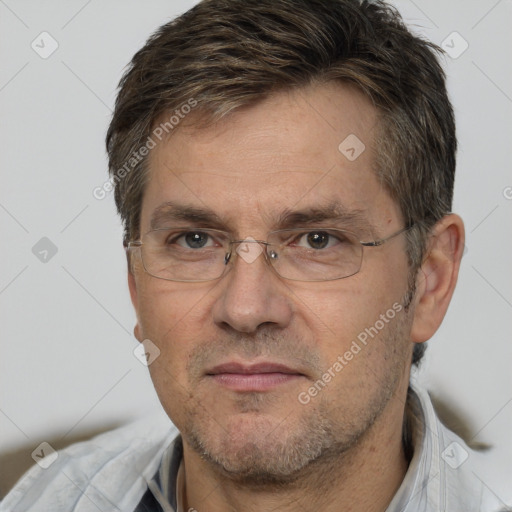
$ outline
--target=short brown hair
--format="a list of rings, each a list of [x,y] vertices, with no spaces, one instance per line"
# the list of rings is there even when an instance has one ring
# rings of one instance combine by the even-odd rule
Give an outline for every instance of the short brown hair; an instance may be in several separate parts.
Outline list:
[[[344,81],[355,85],[372,100],[379,114],[379,134],[375,141],[378,175],[401,210],[406,225],[415,226],[408,233],[408,254],[411,271],[411,288],[424,256],[428,234],[433,225],[451,210],[455,168],[456,139],[453,111],[447,95],[444,73],[437,59],[438,47],[409,32],[396,9],[381,1],[355,0],[203,0],[189,11],[158,29],[135,55],[121,81],[113,116],[106,138],[110,174],[115,186],[115,201],[125,227],[125,243],[140,236],[140,212],[147,172],[147,157],[135,160],[127,173],[126,164],[150,136],[157,120],[194,100],[202,122],[218,120],[239,107],[255,104],[276,91],[296,88],[323,81]],[[425,344],[416,344],[413,360],[416,365],[423,353]],[[118,178],[122,167],[126,171]]]

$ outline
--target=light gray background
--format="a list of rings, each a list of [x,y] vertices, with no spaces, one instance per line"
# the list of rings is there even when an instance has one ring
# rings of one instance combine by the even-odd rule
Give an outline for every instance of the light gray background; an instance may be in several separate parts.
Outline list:
[[[125,258],[121,243],[121,230],[111,195],[99,202],[91,192],[106,181],[105,134],[122,69],[153,30],[194,4],[193,0],[113,1],[44,1],[0,0],[0,125],[2,186],[0,190],[0,217],[2,262],[0,280],[1,347],[0,364],[0,497],[32,462],[30,454],[42,440],[59,447],[144,414],[159,404],[146,369],[134,356],[133,315],[126,284]],[[497,480],[491,490],[506,502],[512,502],[512,409],[511,344],[512,274],[510,267],[512,248],[512,175],[510,171],[510,145],[512,138],[512,79],[510,66],[512,42],[512,2],[508,0],[457,1],[405,0],[395,4],[415,30],[440,45],[445,39],[455,55],[465,42],[450,34],[456,30],[470,46],[457,58],[445,57],[445,67],[457,116],[460,146],[454,210],[464,216],[468,238],[458,288],[443,326],[429,345],[426,360],[418,378],[467,422],[467,438],[494,445],[481,477],[485,481]],[[47,60],[40,57],[30,46],[43,30],[49,32],[60,46]],[[43,264],[31,250],[42,237],[48,237],[59,250]]]

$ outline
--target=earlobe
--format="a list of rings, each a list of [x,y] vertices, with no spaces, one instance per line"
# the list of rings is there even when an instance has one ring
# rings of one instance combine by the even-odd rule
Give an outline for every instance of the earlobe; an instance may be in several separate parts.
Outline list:
[[[429,340],[440,326],[447,310],[456,285],[464,246],[464,227],[462,219],[457,215],[451,214],[444,217],[434,226],[427,247],[427,254],[417,276],[417,285],[414,317],[411,334],[413,342],[420,343]]]
[[[134,337],[140,342],[142,342],[144,338],[142,335],[140,325],[138,321],[138,319],[134,328]]]

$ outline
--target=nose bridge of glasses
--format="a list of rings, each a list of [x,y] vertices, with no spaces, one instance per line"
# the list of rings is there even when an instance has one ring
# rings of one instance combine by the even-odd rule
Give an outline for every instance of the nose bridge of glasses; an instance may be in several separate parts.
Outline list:
[[[234,240],[230,240],[229,243],[230,246],[236,244],[251,243],[255,243],[266,246],[270,245],[267,241],[254,239],[252,237],[248,237],[244,239]]]
[[[224,264],[226,265],[233,260],[233,251],[232,247],[236,245],[238,246],[235,251],[240,258],[246,263],[250,264],[255,262],[262,253],[267,263],[271,263],[267,250],[267,246],[273,245],[264,240],[257,240],[251,237],[238,240],[229,240],[229,248],[224,256]],[[271,253],[270,258],[274,257]]]
[[[248,238],[229,241],[229,248],[224,258],[224,263],[227,265],[232,258],[233,246],[238,245],[235,251],[246,263],[252,263],[263,253],[266,260],[267,253],[266,248],[270,245],[267,241],[255,239],[251,237],[246,237]]]

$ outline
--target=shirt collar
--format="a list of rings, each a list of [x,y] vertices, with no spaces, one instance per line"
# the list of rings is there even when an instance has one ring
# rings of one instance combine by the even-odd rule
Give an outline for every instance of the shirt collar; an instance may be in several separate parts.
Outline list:
[[[428,442],[426,434],[428,429],[424,407],[421,399],[413,388],[410,388],[408,396],[408,408],[413,420],[408,422],[411,429],[410,436],[412,440],[413,450],[413,455],[405,476],[399,488],[385,512],[408,511],[407,507],[411,500],[414,494],[421,485],[422,476],[430,466],[429,455],[425,447]]]
[[[163,454],[161,463],[158,471],[152,480],[147,483],[152,496],[159,504],[163,512],[184,512],[183,503],[183,496],[185,487],[183,455],[183,447],[181,435],[178,435],[167,448]]]
[[[427,393],[411,388],[408,397],[408,406],[415,421],[408,424],[412,430],[410,436],[413,446],[413,455],[404,479],[388,508],[385,512],[416,512],[424,510],[436,510],[428,507],[426,501],[432,506],[431,496],[439,496],[439,474],[435,472],[435,468],[439,466],[439,461],[433,459],[439,458],[439,446],[437,432],[437,418]],[[185,512],[183,501],[185,490],[185,469],[183,461],[183,447],[181,435],[178,435],[164,452],[159,470],[155,476],[148,484],[149,489],[161,507],[163,512]],[[428,496],[424,489],[429,486]]]

